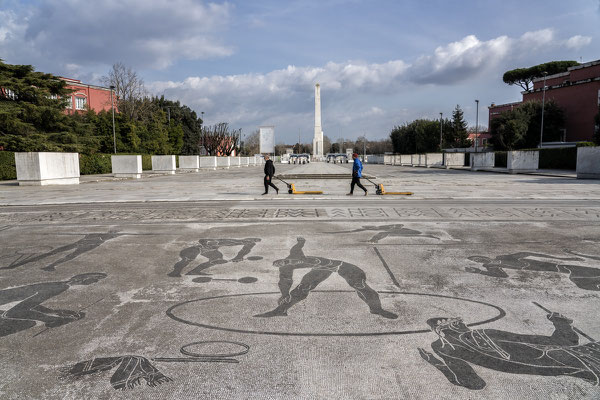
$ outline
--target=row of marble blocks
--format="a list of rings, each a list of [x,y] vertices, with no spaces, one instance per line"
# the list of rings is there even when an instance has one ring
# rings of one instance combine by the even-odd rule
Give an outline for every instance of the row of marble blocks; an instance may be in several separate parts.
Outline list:
[[[41,152],[28,152],[24,153],[15,153],[15,160],[18,185],[30,185],[79,184],[80,172],[79,153]],[[179,156],[179,170],[176,166],[176,155],[160,155],[151,157],[153,173],[168,174],[174,174],[178,171],[198,171],[202,169],[211,169],[261,165],[265,162],[262,157]],[[112,176],[119,178],[142,178],[142,155],[112,155],[111,160]]]
[[[417,154],[383,155],[383,164],[394,165],[409,166],[436,167],[440,168],[465,167],[465,153],[460,153],[429,153]],[[576,170],[578,179],[600,179],[600,147],[579,147],[577,150],[577,159]],[[509,173],[523,173],[534,172],[539,169],[539,151],[535,150],[529,151],[511,151],[507,152],[507,169]],[[495,168],[495,152],[480,152],[478,153],[469,153],[471,170],[483,170]],[[367,162],[382,163],[379,159],[371,161],[369,158]]]

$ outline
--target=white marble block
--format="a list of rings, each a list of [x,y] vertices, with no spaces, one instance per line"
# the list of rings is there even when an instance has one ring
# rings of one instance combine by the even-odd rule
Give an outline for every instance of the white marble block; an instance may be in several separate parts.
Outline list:
[[[408,154],[402,154],[404,155],[400,155],[400,165],[404,166],[408,166],[412,165],[412,155]]]
[[[465,163],[465,153],[444,153],[444,165],[447,169],[451,167],[463,167]]]
[[[217,157],[217,167],[222,168],[228,168],[231,166],[230,161],[230,157]]]
[[[156,173],[171,174],[175,174],[176,168],[176,159],[175,155],[160,155],[151,157],[152,165],[152,171]]]
[[[204,157],[200,157],[200,168],[207,169],[211,169],[216,170],[217,166],[217,157],[215,156],[202,156]]]
[[[427,153],[425,154],[426,164],[427,168],[436,167],[442,167],[443,165],[443,153]]]
[[[600,147],[579,147],[577,150],[577,158],[576,171],[578,179],[600,179]]]
[[[142,155],[111,155],[111,163],[112,173],[114,177],[121,178],[134,178],[139,179],[142,175]]]
[[[179,169],[183,171],[189,171],[198,172],[198,171],[200,167],[200,157],[197,155],[190,155],[186,156],[179,156]]]
[[[233,167],[240,167],[241,165],[240,157],[238,156],[230,156],[230,166]]]
[[[15,159],[17,178],[19,185],[26,185],[37,186],[57,184],[79,184],[80,171],[79,166],[79,153],[41,152],[25,152],[23,153],[15,153]]]
[[[485,169],[489,168],[493,168],[495,163],[495,153],[491,152],[483,152],[479,153],[470,153],[470,162],[471,170],[475,171],[479,169],[485,168]]]
[[[532,151],[509,151],[507,154],[507,166],[508,172],[512,174],[516,173],[533,172],[538,170],[539,166],[539,151],[534,150]]]

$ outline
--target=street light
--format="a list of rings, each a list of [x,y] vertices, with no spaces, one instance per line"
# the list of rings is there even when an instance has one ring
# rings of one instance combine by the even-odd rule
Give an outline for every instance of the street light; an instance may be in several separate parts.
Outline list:
[[[476,105],[476,118],[475,137],[475,152],[477,152],[478,131],[478,114],[479,100],[475,99]]]
[[[442,151],[442,139],[443,133],[442,126],[443,122],[442,118],[443,114],[442,112],[438,113],[440,114],[440,151]]]
[[[202,145],[201,153],[205,152],[204,141],[204,129],[203,131],[204,123],[204,113],[202,110],[201,115],[202,124],[201,131],[201,147]],[[203,155],[205,154],[200,154]]]
[[[542,148],[543,138],[544,117],[545,100],[546,84],[546,77],[549,73],[545,71],[542,73],[544,77],[543,86],[543,93],[542,110],[541,121],[540,142],[539,147]]]
[[[116,143],[115,124],[114,110],[113,93],[115,86],[113,85],[110,86],[111,94],[111,99],[112,119],[113,136],[114,154],[116,154]]]

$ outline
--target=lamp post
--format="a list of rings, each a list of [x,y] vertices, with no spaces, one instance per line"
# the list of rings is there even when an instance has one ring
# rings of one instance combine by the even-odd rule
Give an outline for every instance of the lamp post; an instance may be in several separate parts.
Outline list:
[[[543,92],[542,107],[541,122],[540,139],[539,148],[542,148],[543,139],[544,119],[545,98],[546,84],[546,77],[548,73],[545,71],[542,73],[544,77],[543,86]]]
[[[477,152],[478,133],[478,114],[479,100],[475,99],[476,105],[476,118],[475,137],[475,152]]]
[[[112,85],[110,86],[111,94],[111,100],[112,118],[113,138],[114,153],[116,154],[116,142],[115,123],[114,111],[113,92],[116,86]]]
[[[440,114],[440,151],[442,151],[442,144],[443,130],[442,126],[443,122],[442,118],[443,114],[442,112],[438,113]]]
[[[204,141],[204,129],[203,131],[204,125],[204,113],[202,110],[201,115],[202,124],[201,131],[201,147],[202,145],[201,153],[205,152]],[[205,154],[200,154],[203,155]]]

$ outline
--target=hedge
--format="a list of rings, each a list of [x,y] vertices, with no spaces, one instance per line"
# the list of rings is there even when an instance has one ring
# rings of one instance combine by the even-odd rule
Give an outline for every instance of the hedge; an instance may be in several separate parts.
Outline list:
[[[111,161],[111,155],[105,154],[96,153],[94,154],[80,154],[79,157],[80,175],[102,174],[108,174],[112,172]]]
[[[16,169],[14,152],[4,151],[0,151],[0,180],[12,180],[16,179]]]
[[[570,147],[568,148],[546,148],[540,149],[539,164],[539,169],[561,169],[574,170],[576,169],[577,155],[577,147]]]
[[[495,154],[494,163],[494,167],[501,168],[507,168],[507,152],[505,151],[496,151]]]

